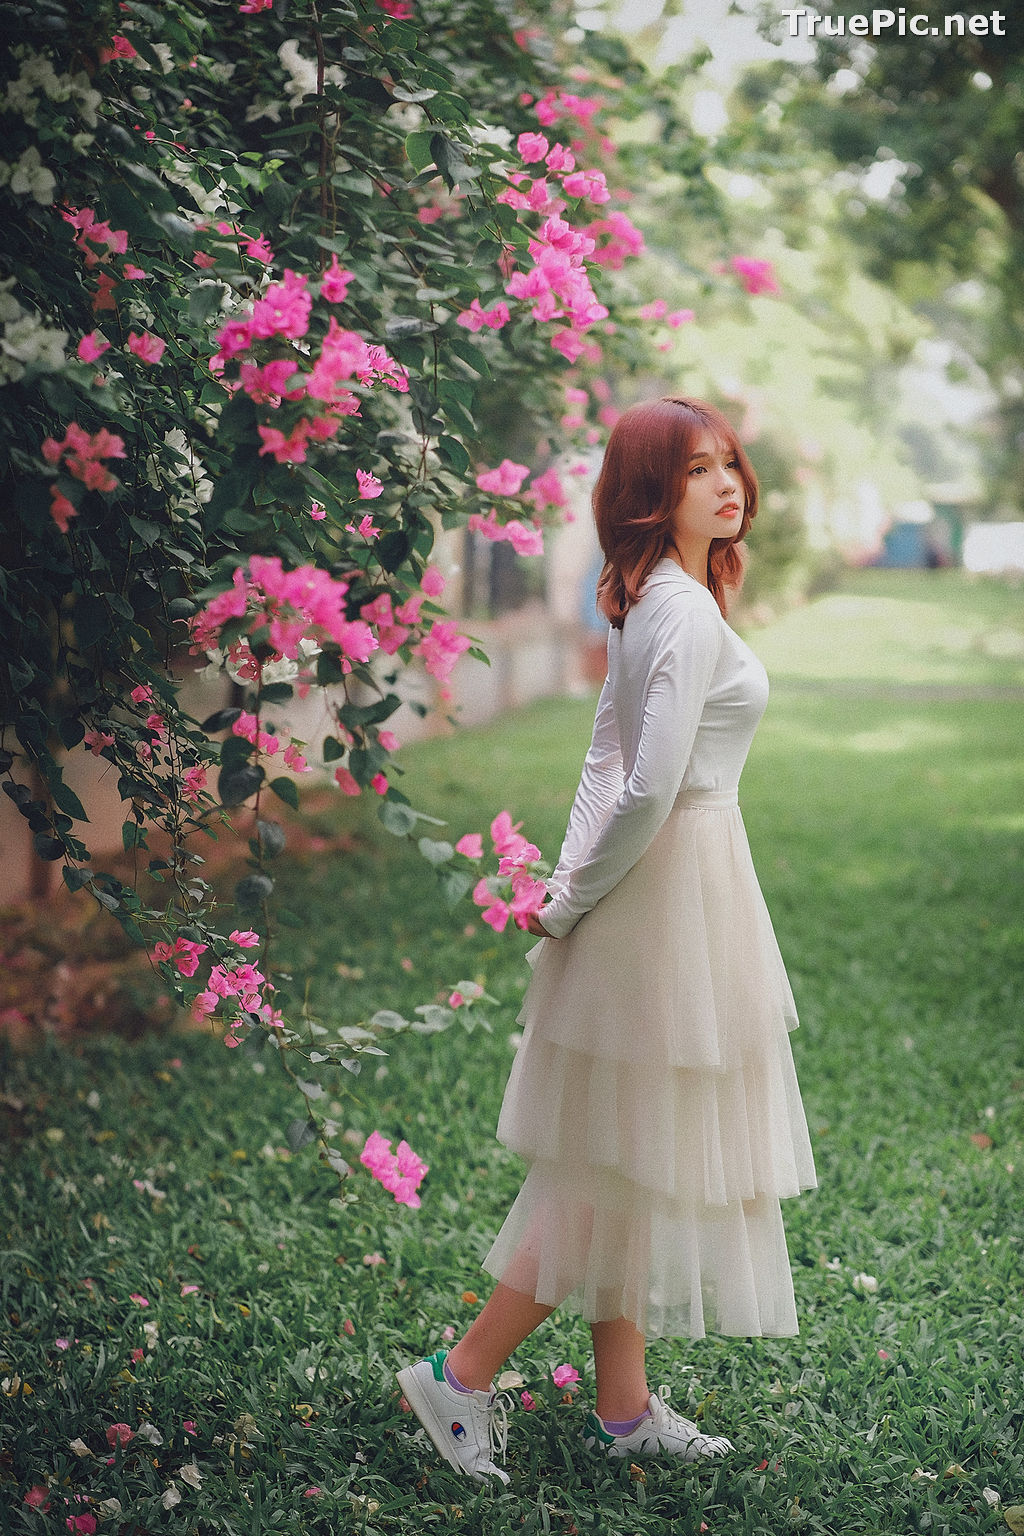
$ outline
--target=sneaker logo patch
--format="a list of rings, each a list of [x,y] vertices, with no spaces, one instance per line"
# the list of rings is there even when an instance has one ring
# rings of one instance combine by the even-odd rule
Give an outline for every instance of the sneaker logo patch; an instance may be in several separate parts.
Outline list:
[[[451,1425],[451,1432],[456,1439],[460,1441],[466,1439],[466,1431],[464,1426],[458,1421],[453,1421]]]

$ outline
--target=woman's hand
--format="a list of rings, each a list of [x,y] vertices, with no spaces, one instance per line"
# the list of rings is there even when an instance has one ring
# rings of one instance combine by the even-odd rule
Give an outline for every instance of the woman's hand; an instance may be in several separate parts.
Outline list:
[[[535,936],[543,938],[554,938],[543,926],[537,913],[530,913],[527,922],[527,931]]]

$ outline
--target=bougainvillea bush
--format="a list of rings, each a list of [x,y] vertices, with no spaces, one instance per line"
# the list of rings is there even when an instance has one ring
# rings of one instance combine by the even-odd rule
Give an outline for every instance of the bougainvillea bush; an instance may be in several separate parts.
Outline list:
[[[270,963],[274,858],[285,845],[275,799],[295,807],[309,755],[328,765],[341,794],[376,794],[388,829],[417,840],[452,902],[468,893],[520,923],[543,897],[542,864],[522,865],[511,905],[481,862],[433,832],[396,785],[394,716],[408,667],[431,674],[443,700],[453,664],[473,644],[445,610],[445,579],[431,556],[439,530],[459,528],[534,556],[567,502],[558,453],[598,439],[614,416],[606,374],[640,366],[665,304],[644,307],[621,273],[643,247],[603,119],[645,106],[636,65],[627,84],[602,59],[568,68],[538,17],[560,36],[571,16],[544,6],[533,16],[487,0],[170,0],[157,8],[137,0],[37,0],[8,6],[0,192],[7,240],[0,290],[0,432],[4,445],[0,777],[30,827],[39,858],[60,863],[67,887],[89,893],[149,952],[172,991],[200,1016],[224,1020],[227,1042],[300,1044],[287,982]],[[133,883],[95,866],[83,806],[62,776],[62,753],[78,747],[105,761],[124,805],[123,841],[140,874]],[[233,824],[248,841],[251,866],[224,914],[203,869],[204,836]],[[203,663],[222,670],[234,684],[231,705],[198,722],[181,708],[181,680]],[[327,730],[314,744],[294,735],[288,705],[311,688],[325,689]],[[349,1063],[374,1033],[353,1030],[307,1055]]]

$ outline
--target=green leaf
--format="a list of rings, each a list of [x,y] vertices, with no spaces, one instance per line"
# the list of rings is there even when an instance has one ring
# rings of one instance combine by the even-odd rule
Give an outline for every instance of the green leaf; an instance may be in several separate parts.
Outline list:
[[[78,796],[60,777],[56,777],[50,784],[51,793],[54,803],[68,815],[77,820],[88,822],[89,819]]]
[[[287,839],[284,829],[279,822],[258,818],[257,825],[258,841],[264,855],[269,858],[278,856],[285,848]]]
[[[394,341],[439,330],[438,324],[424,317],[401,315],[394,315],[385,324],[385,334],[388,339]]]
[[[293,779],[285,776],[280,776],[270,781],[269,787],[278,798],[295,810],[299,810],[299,797],[297,785]]]
[[[439,456],[445,464],[459,474],[464,474],[470,467],[470,456],[466,449],[459,440],[448,435],[442,435],[437,440],[436,447]]]
[[[205,281],[196,285],[189,294],[188,309],[188,318],[196,324],[202,324],[219,308],[224,297],[229,291],[223,283],[211,281]]]
[[[409,134],[406,138],[405,145],[406,154],[415,171],[421,172],[434,163],[434,158],[431,143],[433,136],[433,130],[421,130]]]
[[[455,850],[451,842],[423,837],[418,840],[417,845],[421,854],[429,863],[435,867],[445,864],[454,856]]]
[[[316,1124],[309,1116],[292,1120],[289,1124],[286,1131],[286,1139],[290,1148],[294,1152],[298,1152],[316,1138],[318,1133]]]
[[[345,748],[336,737],[330,736],[324,739],[322,749],[322,755],[325,763],[334,761],[344,756]]]
[[[58,723],[58,733],[62,743],[66,749],[71,750],[83,740],[85,735],[85,727],[83,723],[76,715],[66,715],[61,717]]]
[[[444,871],[440,878],[440,885],[443,896],[449,908],[454,908],[476,883],[477,876],[464,870],[453,869]]]
[[[215,734],[231,726],[240,717],[242,710],[238,707],[227,707],[216,711],[201,722],[201,729],[208,734]]]
[[[235,885],[235,901],[237,906],[244,909],[251,909],[259,906],[273,893],[274,883],[270,877],[262,873],[254,873],[245,877]]]
[[[263,685],[260,694],[262,702],[279,703],[290,701],[294,693],[293,685],[286,682],[277,682]]]
[[[222,804],[229,808],[241,805],[259,790],[265,776],[263,768],[258,765],[246,763],[238,767],[222,769],[218,777],[218,793]]]
[[[419,820],[418,813],[411,807],[390,798],[386,798],[381,802],[378,812],[379,818],[387,830],[397,836],[406,836],[413,832]]]

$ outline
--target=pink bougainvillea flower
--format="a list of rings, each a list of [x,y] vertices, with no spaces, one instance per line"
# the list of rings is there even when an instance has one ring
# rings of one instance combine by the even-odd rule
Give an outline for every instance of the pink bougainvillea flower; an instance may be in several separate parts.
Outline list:
[[[292,339],[302,338],[308,330],[312,301],[305,276],[286,267],[281,282],[271,284],[260,299],[254,302],[251,323],[253,335],[260,338],[282,335]]]
[[[445,588],[445,579],[436,566],[428,566],[425,570],[421,579],[421,589],[427,597],[434,598],[439,597]]]
[[[172,962],[180,973],[188,978],[194,975],[199,963],[199,956],[207,951],[207,945],[188,940],[178,935],[175,939],[173,946],[164,942],[157,943],[153,950],[153,959],[158,962]]]
[[[454,621],[435,621],[431,628],[413,648],[413,653],[422,657],[426,671],[443,683],[448,680],[459,656],[471,646],[469,638],[458,633]]]
[[[378,740],[382,748],[389,753],[397,751],[400,746],[399,740],[395,734],[388,730],[380,730],[378,733]]]
[[[295,772],[303,772],[308,771],[307,761],[302,753],[292,742],[285,747],[283,757],[285,764]]]
[[[51,501],[51,514],[61,533],[67,534],[69,525],[71,519],[77,516],[78,510],[73,503],[60,491],[56,485],[51,485],[50,489]]]
[[[559,507],[567,505],[568,497],[564,486],[555,468],[549,468],[532,480],[527,495],[537,508],[549,505]]]
[[[97,1520],[91,1513],[83,1513],[78,1515],[67,1517],[65,1523],[68,1530],[80,1536],[93,1536],[97,1529]]]
[[[553,174],[570,173],[575,170],[575,156],[560,143],[554,143],[546,157],[546,165]]]
[[[113,734],[92,730],[85,733],[84,743],[94,755],[99,756],[105,747],[116,745]]]
[[[110,348],[110,342],[96,329],[81,338],[77,348],[77,355],[82,362],[91,363],[97,361],[102,354]]]
[[[186,770],[182,776],[182,790],[185,797],[194,802],[207,787],[207,771],[201,764]]]
[[[543,161],[548,152],[550,147],[548,139],[542,133],[524,132],[519,134],[516,147],[522,161],[527,164]]]
[[[229,935],[229,941],[234,943],[243,948],[251,948],[258,947],[260,943],[260,936],[253,930],[234,930]]]
[[[755,296],[761,294],[778,294],[780,290],[772,263],[766,260],[740,256],[732,256],[729,264],[732,270],[739,278],[748,294]]]
[[[640,318],[651,320],[660,320],[667,314],[667,302],[663,299],[657,299],[640,307],[639,313]]]
[[[343,1323],[343,1330],[347,1336],[354,1336],[356,1330],[352,1319],[346,1318]]]
[[[381,772],[377,772],[371,780],[371,786],[376,793],[381,796],[386,794],[389,786],[387,776]]]
[[[334,777],[343,794],[349,796],[358,796],[361,792],[361,788],[348,768],[340,766],[335,769]]]
[[[520,1394],[520,1400],[525,1411],[533,1411],[536,1407],[536,1403],[531,1393],[527,1390],[523,1390]]]
[[[374,1178],[393,1194],[396,1201],[416,1209],[422,1204],[416,1191],[429,1170],[427,1165],[415,1154],[407,1142],[402,1139],[393,1155],[390,1142],[374,1130],[367,1139],[360,1160]]]
[[[409,20],[413,18],[414,12],[411,0],[376,0],[377,5],[390,18],[396,20]]]
[[[510,316],[508,305],[501,301],[488,310],[483,309],[478,298],[474,298],[471,303],[469,309],[458,313],[456,324],[472,332],[477,332],[485,327],[495,330],[500,329],[509,322]]]
[[[552,1378],[556,1387],[560,1388],[567,1387],[572,1388],[580,1379],[578,1371],[569,1364],[563,1364],[552,1370]]]
[[[365,514],[358,525],[346,524],[346,531],[369,540],[378,537],[381,531],[379,527],[373,523],[371,514]]]
[[[309,514],[312,520],[321,521],[325,519],[326,513],[324,506],[314,499],[311,503]]]
[[[528,466],[517,464],[507,458],[495,469],[482,472],[476,476],[476,484],[478,488],[491,494],[514,495],[518,493],[524,480],[529,472]]]
[[[500,856],[518,857],[523,849],[528,846],[527,841],[520,833],[523,822],[513,824],[510,811],[504,810],[493,819],[490,828],[490,833],[496,854]]]
[[[102,64],[109,63],[116,59],[132,59],[138,57],[137,51],[128,38],[120,34],[114,34],[110,47],[106,46],[99,48],[99,59]]]
[[[495,898],[487,908],[481,914],[482,920],[490,926],[497,933],[503,932],[511,915],[509,906],[502,900]]]
[[[303,1497],[306,1498],[318,1497],[322,1495],[323,1490],[317,1486],[310,1486],[303,1491]]]
[[[383,492],[383,483],[371,473],[357,468],[356,475],[359,489],[358,494],[360,499],[377,499]]]
[[[260,233],[257,237],[249,239],[243,244],[244,253],[262,264],[270,264],[274,258],[274,254],[264,234]]]
[[[477,860],[483,857],[483,846],[482,835],[478,833],[468,833],[461,836],[455,845],[455,851],[470,859]]]
[[[355,274],[339,266],[336,254],[332,254],[331,263],[324,273],[321,279],[320,292],[322,298],[331,303],[339,303],[345,300],[349,285]]]
[[[199,1293],[201,1287],[197,1284],[186,1284],[181,1287],[180,1295],[183,1297]]]
[[[543,533],[538,527],[526,525],[516,518],[504,524],[497,522],[496,512],[492,509],[486,516],[478,513],[471,514],[468,523],[470,530],[478,532],[492,542],[505,541],[510,542],[517,553],[524,556],[535,556],[543,553]]]
[[[147,1308],[150,1304],[149,1299],[138,1293],[131,1293],[128,1299],[143,1308]]]
[[[141,280],[147,278],[148,275],[145,270],[131,263],[126,262],[122,270],[122,276],[128,280]]]
[[[129,1353],[129,1359],[134,1364],[140,1363],[144,1358],[144,1350],[140,1347],[134,1347]]]
[[[106,1429],[106,1437],[108,1445],[112,1448],[117,1446],[126,1447],[134,1437],[135,1433],[126,1423],[113,1423]]]
[[[695,318],[695,312],[691,309],[685,308],[668,313],[665,317],[665,323],[671,328],[675,329],[679,328],[683,325],[692,322]]]
[[[38,1509],[42,1512],[46,1512],[50,1507],[49,1489],[44,1485],[32,1485],[24,1495],[23,1503],[32,1508]]]
[[[140,335],[133,331],[128,336],[128,349],[143,362],[151,365],[159,362],[167,345],[164,340],[147,331]]]
[[[272,9],[273,4],[273,0],[244,0],[244,3],[240,4],[239,11],[242,14],[258,14],[264,11]]]

